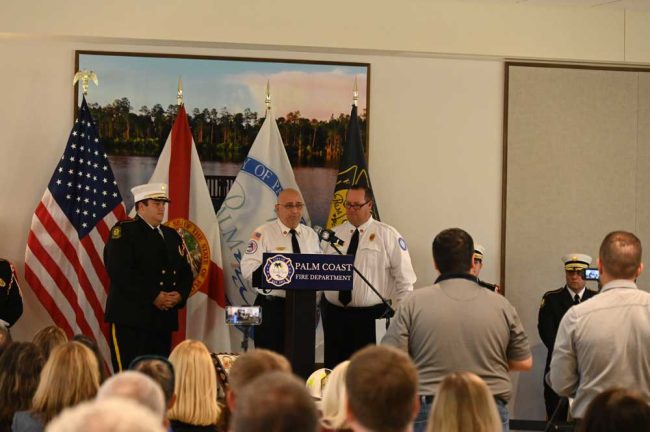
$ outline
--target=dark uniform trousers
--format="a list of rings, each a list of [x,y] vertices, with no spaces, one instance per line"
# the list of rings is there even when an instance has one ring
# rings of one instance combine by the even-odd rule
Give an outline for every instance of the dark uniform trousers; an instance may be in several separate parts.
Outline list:
[[[543,380],[545,405],[546,407],[547,418],[551,419],[561,399],[546,382],[545,377],[549,371],[552,354],[559,325],[562,318],[570,307],[574,306],[574,301],[566,286],[562,288],[545,293],[543,299],[539,312],[538,319],[538,330],[541,338],[548,351],[546,361]],[[555,418],[562,421],[566,420],[568,413],[568,405],[564,405],[556,415]],[[585,301],[598,293],[585,289],[581,302]]]
[[[358,350],[368,345],[376,344],[376,325],[375,320],[381,318],[387,309],[384,303],[367,307],[341,307],[328,302],[324,295],[321,302],[321,310],[323,325],[325,350],[324,355],[324,367],[331,369],[343,361],[347,360]]]
[[[11,326],[19,319],[23,312],[23,302],[19,287],[16,281],[14,270],[10,262],[0,258],[0,318]]]
[[[255,327],[255,348],[261,348],[268,349],[284,355],[285,351],[285,307],[286,299],[282,297],[260,294],[258,293],[254,303],[255,306],[260,306],[263,312],[262,321],[260,325]]]
[[[171,344],[171,333],[178,329],[178,310],[184,306],[190,292],[193,281],[192,271],[186,257],[186,252],[181,238],[175,230],[166,226],[160,226],[163,236],[137,216],[135,220],[120,222],[112,228],[109,240],[104,251],[104,260],[111,282],[106,305],[105,321],[111,324],[111,341],[110,345],[114,371],[126,370],[135,357],[146,354],[169,355]],[[175,307],[168,310],[161,310],[152,304],[161,291],[169,292],[176,291],[181,295],[181,300]]]

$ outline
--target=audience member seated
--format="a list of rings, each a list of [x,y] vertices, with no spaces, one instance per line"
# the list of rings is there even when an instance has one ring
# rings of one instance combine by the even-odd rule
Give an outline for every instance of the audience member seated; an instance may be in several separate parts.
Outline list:
[[[639,393],[619,388],[604,391],[593,399],[588,408],[585,416],[578,429],[581,432],[646,432],[650,431],[650,406],[647,401]]]
[[[434,400],[431,416],[428,423],[427,432],[500,432],[502,428],[501,420],[493,397],[489,389],[483,380],[475,374],[468,372],[457,372],[448,375],[442,382],[439,387]]]
[[[202,342],[194,340],[185,340],[173,349],[169,359],[175,369],[175,391],[177,399],[168,414],[174,432],[217,431],[217,423],[220,411],[217,401],[216,375],[214,367],[209,351]]]
[[[173,365],[165,358],[154,355],[146,355],[135,358],[131,363],[129,369],[142,373],[148,376],[158,383],[163,393],[166,408],[165,413],[165,425],[168,429],[170,425],[167,413],[173,406],[176,400],[176,396],[174,391],[175,381],[175,375]]]
[[[321,427],[321,432],[346,431],[350,431],[347,419],[347,414],[346,409],[347,399],[345,387],[345,379],[348,367],[350,362],[346,360],[335,367],[328,376],[323,392],[320,405],[321,411],[321,417],[320,421]]]
[[[135,401],[155,414],[160,420],[161,424],[164,423],[166,411],[162,390],[158,384],[152,379],[142,373],[134,371],[124,371],[113,376],[104,382],[98,391],[96,399],[99,401],[118,397]]]
[[[0,323],[0,356],[12,342],[12,338],[8,328],[4,325]]]
[[[288,360],[282,355],[266,349],[256,348],[245,353],[239,356],[236,361],[232,364],[228,378],[228,385],[226,397],[227,406],[222,412],[219,422],[219,426],[226,430],[230,421],[230,417],[236,406],[236,399],[246,385],[262,374],[274,371],[279,371],[291,374],[292,369]]]
[[[304,383],[296,377],[285,372],[275,371],[262,374],[245,386],[237,398],[237,405],[232,418],[231,431],[236,432],[297,432],[315,432],[319,431],[317,409]]]
[[[413,422],[419,409],[419,400],[417,396],[418,382],[417,371],[413,363],[406,353],[393,347],[381,346],[369,346],[353,354],[346,375],[346,388],[348,400],[347,409],[349,423],[352,430],[356,432],[368,431],[381,432],[392,432],[411,431]]]
[[[41,372],[45,361],[37,347],[32,342],[13,342],[0,357],[0,432],[9,432],[14,414],[18,411],[30,409],[34,394],[38,385]]]
[[[64,344],[69,341],[65,332],[60,328],[56,326],[48,326],[38,331],[35,335],[32,341],[41,351],[41,352],[46,361],[55,347]]]
[[[99,401],[90,401],[82,403],[72,408],[65,410],[48,425],[46,432],[166,432],[159,418],[149,410],[131,400],[120,398],[116,398]]]
[[[68,342],[53,349],[42,371],[39,384],[36,390],[30,410],[17,412],[14,417],[12,427],[12,432],[39,432],[43,430],[45,425],[65,408],[74,406],[80,402],[94,398],[99,386],[99,378],[97,361],[92,351],[82,344],[75,342]]]
[[[82,334],[77,334],[73,336],[73,341],[81,343],[87,347],[92,350],[95,355],[98,362],[99,367],[100,385],[108,378],[109,374],[106,365],[102,356],[99,350],[99,347],[95,339]]]

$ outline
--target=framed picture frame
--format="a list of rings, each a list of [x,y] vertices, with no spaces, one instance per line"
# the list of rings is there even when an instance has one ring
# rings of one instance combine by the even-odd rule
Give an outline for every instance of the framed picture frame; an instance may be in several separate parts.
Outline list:
[[[358,108],[362,139],[368,152],[368,110],[370,79],[370,63],[358,63],[285,59],[199,56],[190,55],[87,51],[75,52],[75,71],[85,69],[95,71],[99,80],[98,88],[92,85],[86,98],[106,149],[121,193],[129,211],[132,206],[131,187],[149,180],[177,112],[177,89],[181,78],[185,107],[206,178],[221,181],[220,195],[227,193],[228,180],[235,177],[265,117],[265,100],[267,84],[270,88],[272,113],[275,117],[298,183],[314,224],[325,225],[333,192],[348,125],[355,84],[358,90]],[[75,111],[81,100],[81,89],[78,84],[75,88]],[[214,196],[213,202],[218,210],[219,196]]]

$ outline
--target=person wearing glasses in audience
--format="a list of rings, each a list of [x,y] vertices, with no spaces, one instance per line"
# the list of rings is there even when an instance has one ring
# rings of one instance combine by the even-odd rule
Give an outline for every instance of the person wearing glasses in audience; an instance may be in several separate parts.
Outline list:
[[[255,347],[264,348],[283,354],[285,346],[285,290],[263,290],[261,286],[263,257],[263,253],[268,252],[303,253],[320,253],[319,238],[313,229],[301,223],[302,214],[305,206],[300,192],[294,189],[289,188],[283,190],[278,196],[275,208],[277,219],[268,222],[255,229],[251,236],[244,255],[240,263],[242,274],[248,285],[254,287],[258,293],[254,304],[262,309],[262,324],[255,327]]]
[[[474,265],[472,269],[471,268],[471,273],[477,277],[477,281],[479,285],[492,291],[499,293],[501,292],[499,285],[486,282],[479,279],[479,275],[483,265],[483,262],[486,251],[485,247],[482,245],[477,243],[474,247],[474,254],[473,259]]]
[[[547,349],[547,355],[544,376],[549,372],[552,355],[558,329],[562,318],[571,307],[584,301],[594,296],[596,292],[586,289],[586,282],[584,278],[584,272],[592,262],[592,258],[586,254],[570,253],[561,258],[564,264],[566,284],[561,288],[546,292],[543,296],[538,315],[538,329],[540,337]],[[545,406],[548,420],[552,417],[560,402],[560,398],[543,378]],[[556,419],[564,421],[567,417],[568,405],[563,405],[556,415]]]
[[[354,265],[373,285],[382,296],[393,301],[393,307],[412,290],[416,277],[405,240],[395,228],[372,218],[373,194],[369,187],[357,185],[349,189],[345,203],[347,221],[333,228],[334,234],[345,242],[339,249],[344,253],[355,256]],[[326,368],[333,368],[338,364],[347,359],[357,350],[369,344],[376,344],[375,320],[385,317],[386,308],[380,299],[359,276],[354,274],[352,291],[325,291],[321,304],[324,335],[324,362]],[[323,253],[336,254],[335,250],[328,244]]]

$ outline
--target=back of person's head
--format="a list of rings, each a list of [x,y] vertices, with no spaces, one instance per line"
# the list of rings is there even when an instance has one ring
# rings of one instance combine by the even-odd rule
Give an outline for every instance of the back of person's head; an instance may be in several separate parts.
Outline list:
[[[38,331],[34,336],[32,342],[41,350],[42,354],[47,361],[53,349],[58,346],[68,342],[68,338],[64,330],[56,326],[48,326]]]
[[[137,371],[146,375],[158,383],[163,392],[166,407],[169,409],[173,405],[174,401],[175,372],[172,364],[167,359],[161,358],[156,358],[152,356],[142,356],[133,360],[129,368],[135,371]]]
[[[229,388],[234,394],[238,394],[247,384],[257,377],[265,373],[274,371],[291,372],[291,366],[288,360],[282,355],[266,349],[257,348],[240,355],[237,359],[231,366],[228,378]]]
[[[194,340],[185,340],[174,348],[169,358],[175,370],[175,386],[176,402],[168,413],[169,419],[176,420],[194,425],[215,425],[219,416],[219,408],[216,401],[217,395],[216,373],[209,351],[202,342]]]
[[[120,398],[112,398],[99,401],[95,400],[82,403],[74,407],[65,410],[47,425],[45,432],[166,432],[158,417],[146,408],[131,400]]]
[[[346,409],[347,399],[345,385],[345,380],[348,367],[350,362],[346,360],[335,367],[327,378],[327,382],[324,388],[320,406],[322,415],[320,421],[323,428],[332,430],[345,429],[349,428]]]
[[[231,426],[232,432],[314,432],[318,430],[318,413],[314,402],[302,381],[289,373],[278,371],[274,371],[260,375],[243,388],[237,399],[237,408],[233,415]]]
[[[346,386],[348,401],[348,417],[353,430],[356,423],[360,424],[363,428],[370,429],[376,432],[397,432],[405,430],[414,419],[419,405],[417,399],[418,378],[416,369],[410,358],[403,352],[395,348],[384,346],[369,346],[359,351],[352,356],[346,375]]]
[[[435,238],[432,245],[433,257],[440,274],[466,273],[470,271],[473,262],[474,246],[472,237],[465,231],[459,228],[452,228],[441,231]]]
[[[637,236],[629,232],[621,231],[615,231],[608,234],[603,240],[600,247],[599,258],[605,273],[612,279],[635,279],[638,275],[640,269],[642,257],[642,248],[641,243]]]
[[[84,345],[93,351],[96,357],[98,364],[100,379],[100,384],[104,382],[108,376],[108,373],[105,366],[103,358],[100,352],[99,347],[95,339],[85,335],[81,334],[75,334],[72,339],[73,341],[78,342]]]
[[[118,397],[132,400],[149,409],[162,420],[165,418],[166,411],[166,407],[162,390],[158,384],[152,379],[142,373],[134,371],[124,371],[113,376],[105,381],[99,389],[97,393],[96,400],[103,400]]]
[[[41,371],[45,361],[39,349],[32,342],[13,342],[0,357],[0,430],[9,430],[13,416],[15,412],[29,409],[40,378]]]
[[[8,328],[4,325],[0,323],[0,355],[3,355],[2,354],[12,342],[12,338]]]
[[[54,348],[42,371],[39,384],[33,399],[32,410],[43,423],[47,423],[65,408],[73,406],[81,402],[95,397],[99,386],[99,375],[97,361],[93,352],[85,346],[76,342],[68,342]]]
[[[579,428],[579,432],[616,432],[620,431],[631,432],[645,432],[650,431],[650,408],[649,401],[644,399],[639,393],[620,388],[616,388],[605,391],[594,398],[590,404]]]
[[[468,372],[456,372],[446,376],[438,388],[427,428],[427,432],[463,432],[467,431],[480,432],[500,432],[502,428],[501,422],[494,399],[487,386],[480,377]]]

